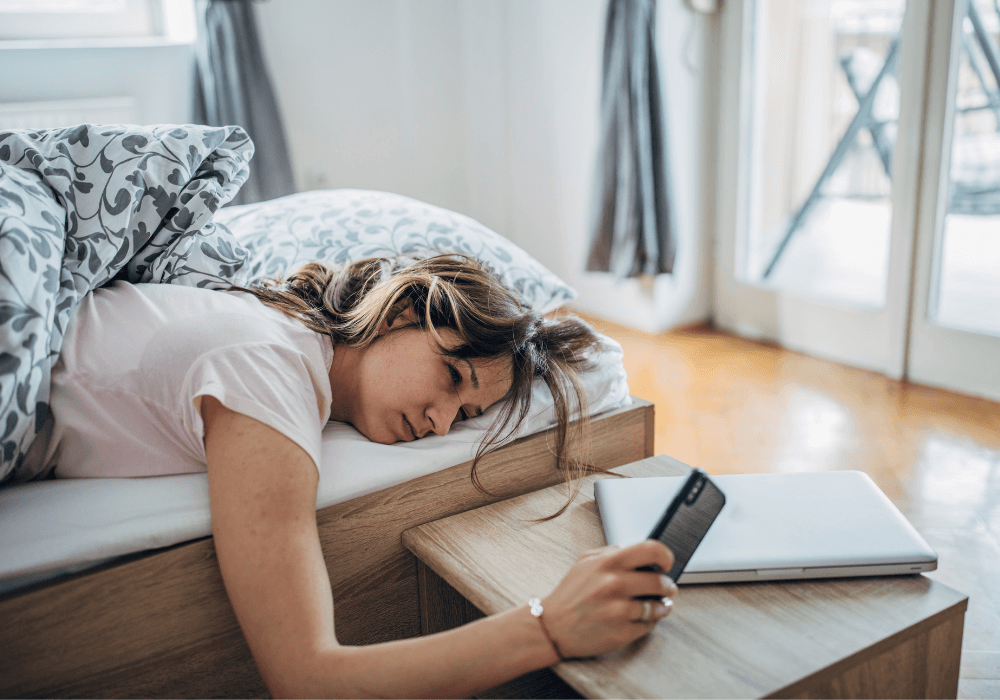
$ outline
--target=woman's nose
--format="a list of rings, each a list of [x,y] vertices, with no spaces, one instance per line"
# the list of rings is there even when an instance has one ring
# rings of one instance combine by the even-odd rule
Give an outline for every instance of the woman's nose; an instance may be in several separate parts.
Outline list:
[[[439,435],[444,436],[448,434],[460,411],[461,407],[460,399],[456,396],[446,401],[441,401],[431,405],[426,411],[427,418],[431,424],[431,431]]]

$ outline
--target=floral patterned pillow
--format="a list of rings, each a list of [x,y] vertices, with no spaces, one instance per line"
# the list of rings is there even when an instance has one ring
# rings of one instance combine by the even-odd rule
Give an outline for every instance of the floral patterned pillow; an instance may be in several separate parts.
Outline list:
[[[499,274],[504,284],[518,295],[525,304],[543,314],[578,296],[574,290],[522,249],[469,217],[400,195],[374,191],[342,189],[304,192],[266,202],[222,208],[215,214],[214,221],[229,228],[249,254],[248,279],[282,275],[309,261],[321,261],[336,265],[365,258],[406,254],[462,253],[488,264]]]

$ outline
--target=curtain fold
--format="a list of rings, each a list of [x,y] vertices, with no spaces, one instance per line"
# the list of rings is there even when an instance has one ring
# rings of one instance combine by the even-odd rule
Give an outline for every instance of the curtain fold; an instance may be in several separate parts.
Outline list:
[[[195,122],[212,126],[241,125],[251,138],[256,150],[248,179],[231,203],[244,204],[276,198],[296,192],[285,132],[277,103],[266,69],[252,6],[250,0],[196,0],[198,27],[194,104]]]
[[[588,271],[610,272],[621,278],[671,273],[674,265],[676,228],[671,204],[667,146],[655,49],[656,0],[609,0],[605,31],[600,122],[601,135],[597,177],[596,210],[592,240],[586,267]]]

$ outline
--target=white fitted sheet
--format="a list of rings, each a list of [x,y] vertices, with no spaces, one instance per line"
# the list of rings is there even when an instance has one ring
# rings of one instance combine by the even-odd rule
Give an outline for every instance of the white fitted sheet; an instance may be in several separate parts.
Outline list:
[[[0,489],[0,594],[64,574],[76,572],[121,556],[172,545],[211,534],[207,476],[203,473],[128,479],[57,479]],[[473,459],[478,442],[499,408],[493,407],[480,417],[457,424],[447,437],[433,435],[415,442],[384,446],[370,442],[348,424],[330,423],[324,428],[317,509],[367,494]],[[620,344],[602,336],[603,348],[595,357],[595,366],[581,376],[593,415],[631,403]],[[551,399],[543,383],[536,382],[531,413],[518,432],[521,437],[554,425]]]

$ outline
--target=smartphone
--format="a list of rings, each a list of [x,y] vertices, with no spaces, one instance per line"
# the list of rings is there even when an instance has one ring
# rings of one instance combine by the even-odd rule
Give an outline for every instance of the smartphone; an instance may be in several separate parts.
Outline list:
[[[722,492],[702,469],[694,469],[667,508],[660,520],[649,535],[648,539],[658,539],[670,548],[675,558],[673,568],[667,573],[674,581],[678,580],[692,556],[725,504],[726,499]]]

